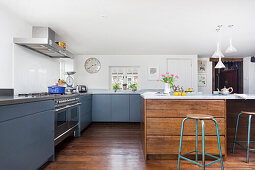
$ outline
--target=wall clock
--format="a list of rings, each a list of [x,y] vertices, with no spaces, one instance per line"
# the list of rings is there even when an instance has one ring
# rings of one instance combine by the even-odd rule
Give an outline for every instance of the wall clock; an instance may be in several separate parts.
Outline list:
[[[101,65],[100,61],[96,58],[88,58],[85,62],[84,66],[87,72],[90,73],[96,73],[100,70],[101,66]]]

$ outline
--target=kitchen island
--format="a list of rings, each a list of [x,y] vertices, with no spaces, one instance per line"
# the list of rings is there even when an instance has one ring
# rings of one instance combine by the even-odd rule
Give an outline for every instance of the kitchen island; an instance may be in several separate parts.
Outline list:
[[[237,116],[241,110],[250,111],[255,111],[255,95],[247,95],[245,101],[244,99],[234,95],[219,96],[209,95],[198,95],[176,96],[160,94],[145,93],[141,95],[141,118],[142,140],[143,148],[145,156],[145,159],[177,159],[182,121],[188,114],[208,114],[213,116],[217,120],[219,127],[222,150],[224,156],[226,159],[228,150],[231,150],[232,146],[236,122]],[[214,123],[211,121],[205,120],[205,149],[208,154],[218,155],[218,150],[216,134],[216,129]],[[184,130],[184,134],[182,152],[184,153],[195,150],[195,120],[189,120],[185,122]],[[245,116],[240,119],[240,128],[238,136],[240,140],[246,140],[247,136],[247,124],[248,120]],[[200,151],[201,149],[201,123],[199,122],[198,130],[199,136],[199,141],[198,145]],[[255,130],[253,127],[251,131]]]

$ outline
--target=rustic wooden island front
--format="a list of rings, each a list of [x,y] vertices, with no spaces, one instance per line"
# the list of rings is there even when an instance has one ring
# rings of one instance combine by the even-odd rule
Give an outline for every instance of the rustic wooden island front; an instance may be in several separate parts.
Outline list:
[[[241,110],[249,110],[247,111],[255,110],[255,99],[244,100],[234,96],[214,96],[210,95],[206,96],[153,96],[143,94],[141,102],[141,117],[142,141],[145,159],[177,159],[178,153],[182,119],[183,120],[188,114],[205,114],[212,115],[216,120],[218,122],[220,134],[220,138],[224,159],[227,155],[227,148],[231,149],[237,115]],[[217,140],[215,124],[211,121],[205,120],[205,149],[207,154],[218,155],[219,153],[217,144]],[[184,132],[182,152],[186,153],[194,150],[195,146],[195,120],[187,120],[184,127]],[[245,140],[247,135],[246,131],[247,123],[242,123],[248,120],[244,118],[240,124],[240,129],[243,129],[245,133],[240,133],[240,138]],[[198,140],[199,150],[201,150],[201,123],[199,120],[198,129],[199,136]]]

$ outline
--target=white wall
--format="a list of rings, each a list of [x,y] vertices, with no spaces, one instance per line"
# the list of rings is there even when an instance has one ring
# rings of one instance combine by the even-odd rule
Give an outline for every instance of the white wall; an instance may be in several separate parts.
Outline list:
[[[137,88],[144,89],[163,89],[163,83],[155,81],[149,81],[147,78],[147,68],[150,66],[159,66],[160,73],[165,73],[167,70],[167,59],[173,57],[189,57],[193,58],[196,62],[194,62],[195,66],[194,67],[196,72],[197,70],[197,55],[86,55],[86,56],[82,55],[76,57],[74,61],[74,68],[77,73],[75,74],[76,84],[82,84],[87,85],[89,89],[109,89],[109,66],[140,66],[139,73],[139,87]],[[98,58],[101,63],[101,69],[98,73],[94,74],[88,74],[84,67],[85,60],[90,57],[94,57]],[[192,87],[196,90],[197,90],[197,87]]]
[[[0,7],[0,19],[1,23],[0,32],[0,75],[1,79],[0,84],[0,88],[15,88],[15,94],[22,93],[26,93],[46,91],[48,86],[58,81],[60,69],[59,63],[56,59],[52,59],[48,57],[32,51],[23,47],[13,44],[13,37],[31,37],[32,31],[32,25],[28,24],[18,17]]]
[[[27,24],[26,24],[13,15],[8,13],[0,6],[0,21],[1,23],[0,32],[0,75],[1,79],[0,84],[0,88],[13,88],[13,42],[12,44],[13,37],[28,36],[29,36],[29,32],[31,32],[31,27]]]
[[[244,70],[243,69],[244,79],[244,93],[251,94],[255,94],[255,74],[254,76],[255,72],[255,63],[250,62],[251,58],[252,57],[248,57],[244,58],[243,66]]]

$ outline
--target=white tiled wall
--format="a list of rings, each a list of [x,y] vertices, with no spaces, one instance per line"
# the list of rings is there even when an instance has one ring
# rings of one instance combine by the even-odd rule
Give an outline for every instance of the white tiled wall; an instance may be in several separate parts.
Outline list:
[[[38,53],[20,46],[16,45],[14,45],[14,86],[15,94],[24,93],[43,92],[47,92],[47,87],[56,83],[60,75],[60,64],[58,59],[49,58],[48,56],[42,55]]]

